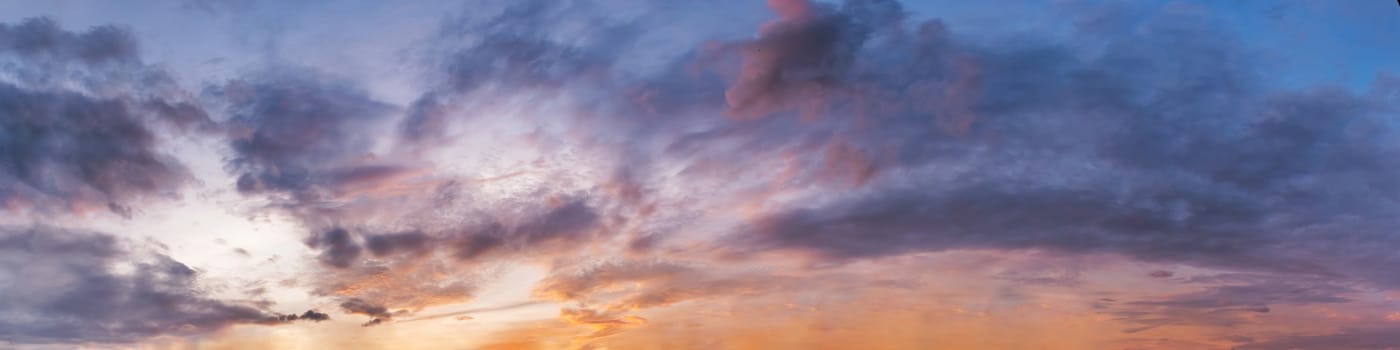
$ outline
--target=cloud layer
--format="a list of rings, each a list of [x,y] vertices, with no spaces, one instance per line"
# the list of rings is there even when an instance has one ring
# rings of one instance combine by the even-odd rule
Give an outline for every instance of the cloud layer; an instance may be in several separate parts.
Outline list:
[[[159,253],[131,251],[125,242],[109,234],[42,228],[0,228],[0,294],[0,338],[13,342],[28,343],[131,342],[158,335],[192,335],[218,330],[237,324],[275,324],[299,320],[323,321],[330,316],[310,310],[301,315],[278,315],[249,306],[208,297],[198,283],[198,271]]]
[[[280,284],[375,330],[443,317],[415,313],[475,301],[510,269],[537,269],[543,276],[511,305],[558,304],[547,332],[502,332],[539,344],[578,347],[804,347],[821,338],[836,344],[879,335],[897,345],[945,343],[952,347],[1017,347],[1042,338],[996,339],[996,330],[1044,330],[1051,319],[1077,325],[1086,338],[1053,340],[1061,348],[1254,346],[1263,349],[1347,344],[1359,348],[1397,345],[1376,322],[1400,280],[1394,273],[1400,166],[1396,117],[1400,80],[1381,74],[1369,87],[1280,85],[1269,70],[1276,58],[1238,38],[1215,15],[1196,5],[1055,4],[1056,31],[998,36],[952,25],[894,0],[769,0],[766,14],[749,2],[612,1],[477,2],[444,17],[437,31],[404,47],[414,79],[407,87],[368,80],[342,67],[268,58],[188,93],[165,67],[146,63],[132,30],[117,25],[70,32],[43,18],[0,25],[0,201],[7,216],[52,219],[102,209],[139,222],[144,201],[181,199],[191,187],[254,218],[284,219],[302,256],[278,256],[305,267]],[[161,254],[132,248],[121,234],[44,227],[0,231],[0,339],[19,343],[132,342],[164,335],[200,335],[238,325],[334,321],[328,313],[281,314],[209,296],[192,268]],[[169,153],[192,139],[218,146],[208,156],[227,179],[205,182]],[[1335,316],[1330,328],[1297,326],[1313,314]],[[184,6],[217,16],[224,3],[190,2]]]
[[[0,172],[0,200],[9,211],[32,210],[36,213],[107,209],[129,217],[133,201],[173,196],[189,178],[183,166],[159,149],[161,129],[198,130],[210,127],[209,117],[174,85],[173,81],[162,70],[142,64],[135,38],[126,28],[105,25],[82,32],[65,31],[49,18],[33,18],[17,24],[0,24],[0,72],[6,79],[0,82],[0,144],[4,144]]]

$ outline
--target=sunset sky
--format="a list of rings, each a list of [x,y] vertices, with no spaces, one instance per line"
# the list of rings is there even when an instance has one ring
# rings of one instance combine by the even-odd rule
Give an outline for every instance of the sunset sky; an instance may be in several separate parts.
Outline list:
[[[297,0],[0,0],[0,349],[1400,349],[1400,7],[1391,0],[998,0]]]

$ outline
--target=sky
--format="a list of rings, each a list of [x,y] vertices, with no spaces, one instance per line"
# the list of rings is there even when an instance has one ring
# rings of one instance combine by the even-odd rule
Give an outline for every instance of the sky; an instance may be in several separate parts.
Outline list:
[[[1387,0],[1190,1],[666,0],[272,1],[268,0],[0,1],[0,349],[1400,349],[1400,45],[1400,7]]]

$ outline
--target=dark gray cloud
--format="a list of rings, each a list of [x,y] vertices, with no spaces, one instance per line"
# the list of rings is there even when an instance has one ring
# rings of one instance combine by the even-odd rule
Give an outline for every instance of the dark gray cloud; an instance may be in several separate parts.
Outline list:
[[[878,181],[860,192],[840,193],[763,218],[732,242],[742,249],[799,249],[838,259],[964,248],[1037,249],[1077,253],[1118,253],[1144,260],[1322,275],[1342,274],[1392,286],[1400,281],[1374,268],[1396,262],[1377,250],[1396,242],[1393,217],[1385,212],[1396,208],[1397,136],[1390,117],[1397,110],[1384,79],[1367,93],[1326,86],[1292,91],[1262,85],[1259,68],[1267,59],[1244,48],[1202,14],[1179,9],[1138,17],[1107,12],[1113,20],[1083,22],[1072,39],[1027,38],[986,44],[960,39],[936,22],[872,31],[851,51],[839,51],[843,37],[825,32],[862,32],[854,23],[885,17],[853,10],[864,1],[849,1],[841,8],[813,4],[797,21],[785,17],[771,28],[792,28],[790,51],[838,55],[838,66],[802,61],[788,62],[795,70],[821,72],[798,77],[842,76],[848,78],[740,83],[730,93],[775,101],[787,100],[791,90],[818,83],[825,118],[873,116],[861,129],[830,123],[851,145],[894,155],[877,163],[881,173],[900,171],[906,178]],[[882,96],[895,96],[894,107],[863,115],[858,96]],[[951,130],[937,115],[969,117]],[[782,67],[773,66],[759,76],[786,76]],[[923,97],[934,101],[925,106],[900,105]],[[767,103],[788,109],[801,104]],[[939,86],[925,92],[912,86]],[[766,35],[751,44],[763,47]]]
[[[33,62],[49,62],[49,64],[74,63],[97,65],[112,64],[111,65],[140,63],[139,46],[137,41],[128,29],[111,25],[95,27],[81,33],[64,30],[54,20],[47,18],[29,18],[17,24],[0,23],[0,52],[15,54]]]
[[[1283,264],[1277,259],[1259,253],[1261,247],[1278,243],[1267,236],[1244,234],[1231,226],[1254,222],[1260,214],[1247,210],[1248,202],[1242,199],[1215,198],[1205,193],[1179,193],[1169,188],[1154,193],[1144,189],[1141,198],[1117,198],[1090,190],[1047,189],[1041,190],[1018,188],[1016,183],[969,185],[955,183],[952,190],[932,196],[904,193],[876,194],[869,200],[852,201],[818,209],[797,210],[768,217],[753,227],[760,235],[746,237],[747,243],[762,246],[766,244],[812,250],[834,258],[872,256],[931,250],[970,248],[1046,249],[1082,253],[1108,252],[1129,254],[1142,259],[1156,261],[1183,261],[1238,266],[1270,264],[1275,267],[1306,272],[1310,267],[1305,264]],[[1171,206],[1176,203],[1190,203],[1198,212],[1173,212]]]
[[[267,191],[292,194],[302,201],[322,196],[321,191],[337,191],[337,186],[391,176],[406,170],[397,166],[372,162],[373,130],[394,108],[378,101],[348,83],[335,80],[306,70],[289,68],[275,70],[233,81],[207,92],[226,104],[234,156],[229,162],[231,168],[240,174],[236,186],[241,193],[253,194]]]
[[[773,168],[776,162],[790,167],[788,185],[861,187],[879,178],[884,172],[927,161],[932,155],[955,150],[955,138],[968,133],[977,118],[972,105],[983,89],[981,68],[969,48],[961,46],[937,19],[909,26],[899,2],[890,0],[861,0],[837,4],[796,1],[774,2],[784,12],[762,27],[755,39],[708,42],[687,55],[676,56],[659,74],[614,83],[619,100],[596,114],[619,117],[605,120],[609,128],[595,131],[599,140],[617,140],[620,153],[628,157],[619,173],[628,173],[644,187],[650,187],[652,166],[682,164],[693,169],[712,168],[715,163],[732,166],[736,170]]]
[[[307,246],[320,251],[319,260],[332,267],[345,268],[351,266],[360,256],[363,250],[360,245],[348,231],[342,228],[333,228],[314,235],[306,241]]]
[[[408,232],[374,235],[367,237],[365,246],[374,256],[383,256],[398,253],[420,253],[429,247],[431,237],[423,232],[412,231],[414,232]]]
[[[0,200],[8,208],[37,208],[43,211],[80,211],[103,207],[127,217],[135,210],[129,206],[139,199],[175,195],[187,179],[185,167],[159,150],[160,130],[167,128],[178,131],[211,130],[212,123],[202,109],[183,96],[171,78],[161,70],[141,64],[137,42],[128,30],[114,26],[95,27],[84,32],[65,31],[49,18],[32,18],[17,24],[0,23],[0,70],[14,79],[0,83]]]
[[[515,229],[515,235],[522,237],[525,244],[537,244],[545,242],[562,240],[566,241],[578,239],[592,231],[599,222],[599,214],[585,202],[580,200],[574,200],[549,210],[542,215],[521,224]]]
[[[151,121],[140,116],[140,112],[120,100],[95,98],[74,92],[30,91],[14,85],[0,83],[0,150],[0,197],[7,202],[44,206],[47,199],[70,205],[125,206],[134,196],[171,194],[186,177],[184,168],[170,157],[158,152],[156,137],[148,126]]]
[[[563,3],[550,1],[528,0],[507,3],[495,13],[487,6],[481,9],[474,8],[446,21],[440,34],[441,46],[429,62],[440,81],[433,81],[436,86],[426,92],[411,105],[402,125],[403,138],[413,141],[425,141],[444,136],[442,132],[453,115],[470,116],[457,106],[471,97],[499,96],[534,89],[556,90],[585,83],[607,84],[614,74],[613,67],[639,29],[627,23],[614,23],[585,15],[594,4],[587,1]],[[578,42],[557,40],[561,24],[580,28],[588,35],[570,33]],[[477,18],[481,13],[494,13],[488,18]]]
[[[1365,350],[1377,350],[1392,349],[1400,347],[1400,329],[1393,327],[1366,327],[1362,328],[1349,328],[1335,333],[1310,335],[1301,334],[1278,337],[1264,341],[1252,342],[1235,347],[1240,350],[1291,350],[1295,349],[1336,350],[1350,349]]]
[[[512,220],[513,224],[502,224],[503,217],[488,217],[486,223],[453,227],[446,231],[413,231],[394,233],[374,233],[361,229],[332,228],[310,237],[305,243],[318,252],[321,263],[338,268],[350,267],[363,258],[366,250],[376,259],[388,262],[418,260],[435,251],[443,252],[454,260],[463,262],[480,261],[483,257],[500,254],[534,253],[562,249],[572,243],[588,242],[597,235],[603,222],[597,209],[584,200],[578,199],[540,208],[528,209],[527,215]]]
[[[480,232],[468,233],[454,239],[451,245],[454,247],[454,257],[461,260],[467,261],[476,259],[486,254],[497,250],[505,245],[505,239],[501,234],[501,227],[498,225],[493,225]]]
[[[340,305],[343,310],[348,313],[365,315],[371,317],[371,320],[361,325],[366,327],[378,325],[393,319],[394,314],[389,312],[388,308],[382,305],[373,304],[360,299],[349,299]]]
[[[795,106],[805,100],[822,99],[847,85],[859,52],[877,26],[900,23],[903,13],[898,3],[893,1],[847,1],[839,8],[830,4],[810,2],[806,0],[783,0],[770,2],[780,18],[764,26],[756,39],[735,45],[743,57],[741,72],[735,83],[727,90],[725,97],[732,111],[742,114],[764,115]]]
[[[182,10],[200,13],[210,15],[219,15],[226,14],[231,12],[244,11],[251,9],[257,2],[256,0],[181,0],[179,4],[178,8]]]
[[[189,335],[213,331],[237,324],[275,324],[295,320],[252,307],[207,297],[197,283],[197,271],[164,255],[129,251],[121,240],[103,233],[69,231],[45,228],[8,228],[0,228],[0,285],[8,286],[0,289],[0,339],[18,343],[80,342],[128,342],[159,335]],[[309,312],[294,319],[320,320],[324,314]]]
[[[320,251],[319,260],[328,266],[346,268],[357,262],[366,248],[374,255],[388,254],[395,250],[412,248],[407,236],[360,239],[339,222],[356,222],[326,203],[344,203],[343,196],[363,188],[374,188],[377,184],[413,171],[407,167],[378,160],[374,150],[377,129],[383,127],[394,107],[370,98],[369,94],[349,83],[303,69],[282,68],[272,69],[208,89],[207,94],[222,104],[228,117],[225,127],[229,131],[233,153],[227,162],[229,170],[238,176],[235,186],[240,193],[250,196],[261,196],[274,200],[274,206],[288,210],[313,232],[305,241],[307,246]]]
[[[472,217],[443,226],[420,222],[407,223],[401,226],[414,227],[413,231],[398,231],[376,230],[372,223],[351,227],[325,230],[307,240],[307,245],[317,252],[321,264],[334,268],[311,276],[316,286],[314,293],[344,300],[341,306],[346,312],[370,316],[363,326],[375,326],[433,305],[470,301],[474,297],[479,283],[486,278],[478,271],[489,271],[496,261],[536,257],[574,251],[598,241],[606,227],[596,207],[583,199],[570,199],[509,209],[497,208],[471,213]]]
[[[350,313],[355,314],[361,314],[373,317],[379,317],[388,318],[392,316],[389,312],[387,308],[381,305],[376,305],[357,299],[351,299],[341,303],[341,308]]]
[[[600,230],[604,224],[600,209],[585,199],[580,198],[570,200],[554,205],[529,209],[525,216],[512,220],[513,224],[503,224],[498,218],[476,228],[441,236],[438,241],[439,246],[450,249],[453,257],[466,261],[481,260],[484,256],[507,253],[534,253],[567,249],[572,244],[581,244],[589,242],[603,234]]]
[[[289,322],[301,320],[319,322],[329,320],[330,315],[313,310],[308,310],[300,315],[296,314],[288,314],[277,316],[276,320],[284,322]]]
[[[1292,307],[1307,305],[1344,304],[1351,301],[1350,296],[1360,291],[1323,279],[1284,275],[1222,275],[1208,282],[1197,291],[1141,300],[1121,301],[1099,301],[1094,305],[1101,312],[1129,325],[1123,332],[1134,333],[1159,327],[1170,326],[1234,327],[1249,323],[1254,315],[1271,313],[1273,307],[1284,306]]]

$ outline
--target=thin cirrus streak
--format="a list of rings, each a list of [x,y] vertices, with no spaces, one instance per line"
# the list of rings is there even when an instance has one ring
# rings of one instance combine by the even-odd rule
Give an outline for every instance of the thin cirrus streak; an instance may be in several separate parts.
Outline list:
[[[1400,349],[1400,279],[1393,273],[1400,202],[1400,81],[1387,63],[1400,61],[1400,49],[1384,33],[1400,32],[1400,15],[1387,5],[1293,1],[1266,4],[1187,1],[1014,1],[993,6],[949,1],[846,0],[570,1],[273,2],[188,0],[131,3],[9,1],[0,10],[0,348],[392,349]]]

